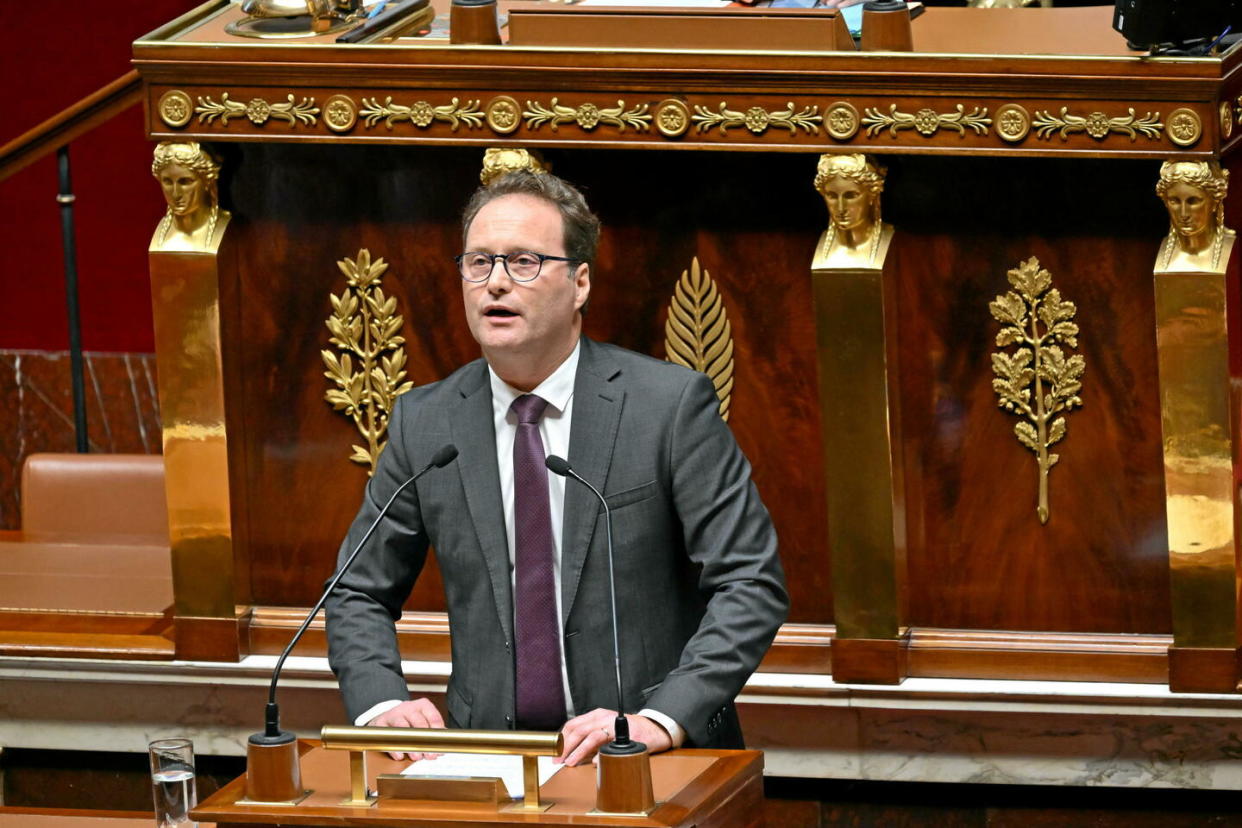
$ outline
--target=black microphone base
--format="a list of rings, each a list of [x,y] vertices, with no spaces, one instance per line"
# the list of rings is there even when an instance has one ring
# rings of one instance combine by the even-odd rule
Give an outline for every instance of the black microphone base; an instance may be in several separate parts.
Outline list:
[[[302,789],[299,746],[294,734],[282,730],[277,736],[269,736],[264,733],[256,733],[250,737],[247,747],[247,765],[245,791],[245,801],[253,803],[278,803],[293,804],[305,798],[309,792]]]
[[[598,783],[595,814],[646,815],[654,811],[655,805],[651,779],[650,756],[645,744],[634,741],[623,743],[611,742],[600,749],[598,759]]]

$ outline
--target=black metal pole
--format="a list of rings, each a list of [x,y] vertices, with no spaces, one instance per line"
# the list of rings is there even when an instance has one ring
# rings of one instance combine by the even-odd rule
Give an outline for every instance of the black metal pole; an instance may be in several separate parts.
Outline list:
[[[72,193],[68,145],[58,149],[59,193],[56,200],[60,205],[70,348],[72,393],[73,397],[76,444],[78,453],[85,453],[89,451],[86,413],[83,357],[81,341],[76,252],[73,205],[75,197]]]

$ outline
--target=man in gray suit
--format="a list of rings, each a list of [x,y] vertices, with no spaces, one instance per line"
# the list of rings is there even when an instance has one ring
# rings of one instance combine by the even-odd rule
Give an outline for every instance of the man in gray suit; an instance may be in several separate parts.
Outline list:
[[[787,612],[788,601],[773,528],[750,477],[750,467],[719,415],[712,383],[700,373],[585,338],[580,334],[600,224],[576,189],[550,174],[523,171],[507,174],[475,193],[463,216],[465,251],[459,259],[466,319],[485,357],[400,398],[389,423],[389,440],[340,554],[352,549],[393,492],[447,443],[460,450],[456,463],[429,472],[399,498],[327,604],[329,652],[350,717],[360,724],[438,728],[446,723],[428,699],[408,700],[393,625],[433,545],[443,574],[452,642],[452,672],[445,695],[449,726],[491,729],[558,729],[565,735],[564,763],[587,762],[612,735],[616,702],[605,522],[599,502],[585,486],[544,470],[543,457],[558,454],[605,495],[613,515],[621,669],[631,735],[655,752],[677,746],[742,747],[733,700],[766,651]]]

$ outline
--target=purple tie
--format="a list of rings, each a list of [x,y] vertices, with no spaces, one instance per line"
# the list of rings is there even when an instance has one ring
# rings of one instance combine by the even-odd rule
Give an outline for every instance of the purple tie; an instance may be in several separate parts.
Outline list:
[[[517,724],[520,729],[556,730],[565,722],[566,712],[562,678],[553,563],[554,550],[545,455],[538,424],[548,402],[537,396],[528,394],[516,398],[511,407],[518,420],[513,457],[514,483],[516,648],[516,702]]]

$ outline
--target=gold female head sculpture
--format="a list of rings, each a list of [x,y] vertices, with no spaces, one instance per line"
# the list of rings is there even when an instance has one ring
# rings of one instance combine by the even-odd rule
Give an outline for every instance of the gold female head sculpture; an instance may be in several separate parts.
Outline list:
[[[1220,248],[1227,232],[1224,227],[1224,202],[1228,187],[1228,173],[1214,161],[1169,161],[1162,165],[1156,191],[1165,204],[1170,217],[1170,230],[1163,258],[1166,263],[1178,252],[1194,257],[1211,250],[1212,270],[1219,265]]]
[[[883,190],[885,170],[882,166],[861,154],[825,154],[820,157],[814,182],[815,187],[825,199],[831,219],[830,231],[839,237],[841,242],[851,247],[857,247],[871,238],[881,224],[880,196]]]
[[[199,142],[162,142],[155,149],[151,172],[160,184],[168,209],[157,234],[157,244],[162,246],[171,230],[186,237],[192,247],[205,248],[210,242],[219,218],[217,183],[221,165]]]

